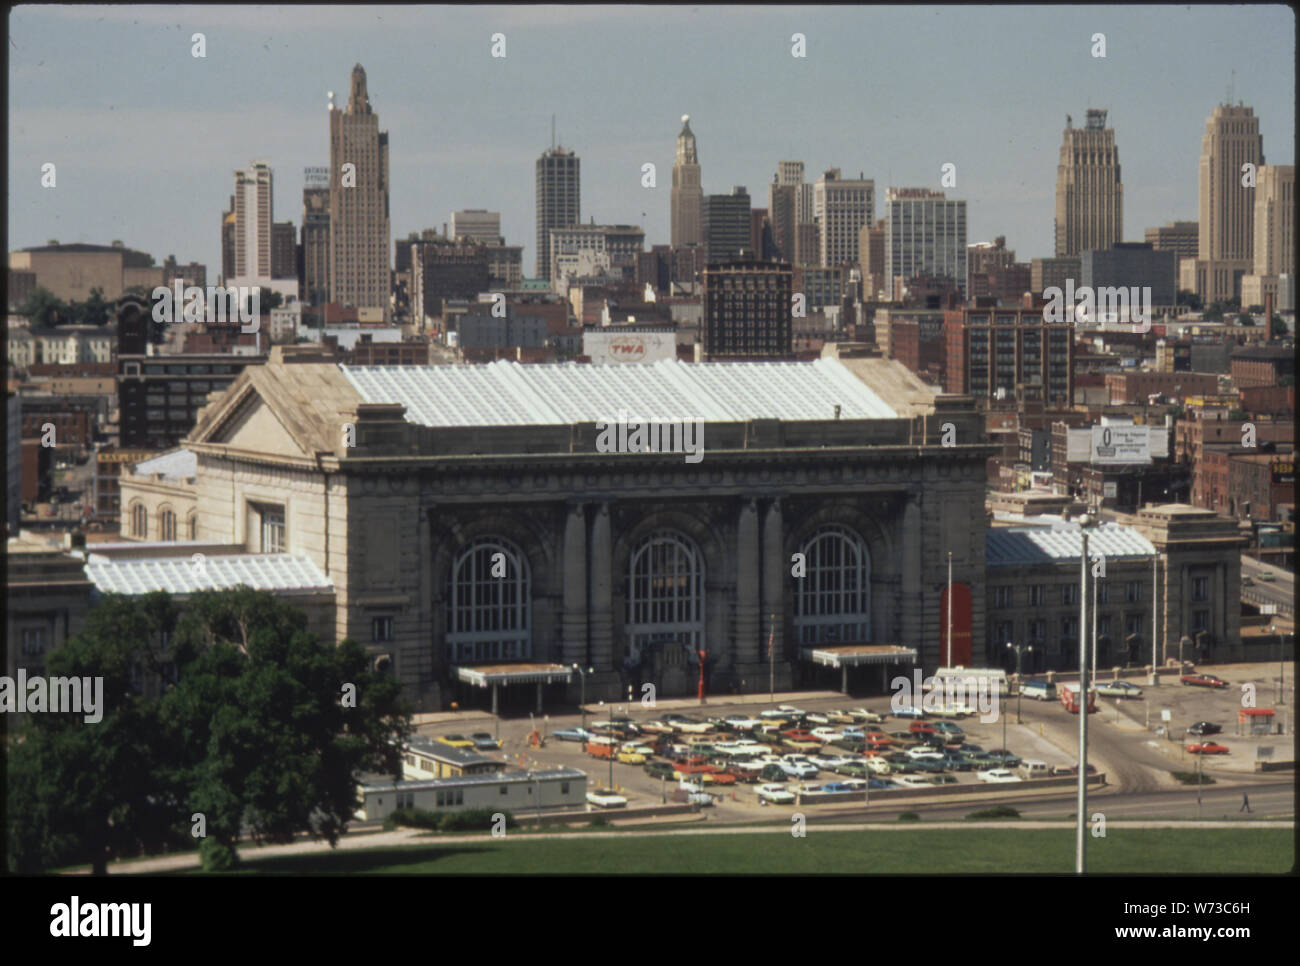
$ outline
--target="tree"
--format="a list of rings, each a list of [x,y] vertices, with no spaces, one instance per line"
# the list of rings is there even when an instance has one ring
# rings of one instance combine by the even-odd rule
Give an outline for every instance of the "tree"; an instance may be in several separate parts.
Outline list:
[[[1280,315],[1274,314],[1271,318],[1271,324],[1270,333],[1273,338],[1283,338],[1288,335],[1289,331],[1285,321]]]
[[[89,723],[80,713],[31,713],[11,752],[7,834],[11,871],[31,872],[77,862],[89,862],[96,874],[105,874],[108,860],[160,849],[182,841],[180,808],[155,767],[159,749],[158,705],[133,691],[131,670],[157,663],[151,655],[170,619],[165,594],[146,602],[109,595],[90,612],[85,630],[49,657],[47,675],[102,678],[101,720]]]
[[[19,313],[28,317],[33,327],[48,327],[58,325],[69,321],[69,307],[65,302],[43,287],[37,285],[19,309]]]
[[[1203,305],[1202,299],[1193,291],[1185,290],[1181,290],[1177,292],[1176,300],[1176,304],[1180,306],[1186,305],[1193,311],[1197,311],[1201,309]]]
[[[1242,311],[1237,317],[1237,324],[1243,326],[1255,326],[1256,323],[1252,315]]]

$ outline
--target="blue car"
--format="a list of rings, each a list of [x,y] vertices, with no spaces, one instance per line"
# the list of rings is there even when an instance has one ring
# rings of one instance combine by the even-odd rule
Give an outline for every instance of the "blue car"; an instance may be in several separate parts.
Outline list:
[[[585,742],[591,737],[591,733],[579,727],[554,731],[551,736],[563,741],[574,741]]]
[[[920,719],[925,717],[924,711],[919,708],[913,707],[909,708],[905,708],[893,711],[893,715],[897,718],[908,719]]]
[[[873,790],[893,788],[897,787],[894,782],[876,778],[871,778],[869,781],[869,789]]]

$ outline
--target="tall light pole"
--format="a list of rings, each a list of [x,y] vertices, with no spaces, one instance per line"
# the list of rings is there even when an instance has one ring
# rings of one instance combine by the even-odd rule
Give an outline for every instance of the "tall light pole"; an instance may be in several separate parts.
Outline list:
[[[1022,724],[1021,711],[1021,697],[1023,682],[1021,679],[1021,660],[1023,652],[1032,652],[1033,648],[1032,645],[1016,645],[1008,641],[1006,647],[1014,650],[1016,654],[1017,700],[1017,723]],[[1005,748],[1005,726],[1003,747]]]
[[[947,616],[947,662],[946,666],[951,667],[952,663],[951,657],[952,647],[953,586],[952,575],[952,551],[947,552],[948,573],[946,606]]]
[[[585,678],[588,673],[592,673],[593,668],[588,667],[585,672],[579,664],[575,663],[570,666],[580,675],[581,688],[580,697],[580,711],[582,716],[581,721],[582,721],[581,728],[585,731],[586,718],[585,697]]]
[[[1158,654],[1157,650],[1159,642],[1158,577],[1158,566],[1159,556],[1158,552],[1153,552],[1152,561],[1152,661],[1150,678],[1148,685],[1154,687],[1158,682]]]
[[[1080,609],[1079,636],[1080,642],[1078,711],[1079,715],[1079,751],[1076,828],[1076,873],[1082,875],[1085,871],[1087,772],[1087,724],[1089,703],[1089,685],[1087,643],[1087,608],[1088,544],[1089,532],[1096,522],[1084,513],[1078,520],[1082,544],[1080,560]]]
[[[1279,655],[1279,673],[1278,694],[1276,704],[1280,706],[1285,704],[1284,691],[1284,670],[1285,666],[1284,657],[1284,647],[1282,641],[1282,636],[1277,630],[1275,622],[1270,621],[1270,633],[1276,637],[1278,645]]]

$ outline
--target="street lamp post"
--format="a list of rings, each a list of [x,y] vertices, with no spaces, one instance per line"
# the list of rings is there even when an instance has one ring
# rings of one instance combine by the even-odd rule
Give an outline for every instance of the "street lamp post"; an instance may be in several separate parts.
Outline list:
[[[581,729],[585,732],[586,719],[585,698],[585,678],[587,674],[592,672],[593,668],[587,668],[585,672],[576,662],[570,666],[580,675],[581,688],[580,695]]]
[[[1085,870],[1087,775],[1087,731],[1089,700],[1087,613],[1088,544],[1090,530],[1097,522],[1084,513],[1079,520],[1081,540],[1080,575],[1080,607],[1079,636],[1080,642],[1078,712],[1080,721],[1076,829],[1076,874],[1083,874]]]
[[[1282,636],[1277,630],[1276,622],[1270,622],[1270,633],[1274,635],[1277,641],[1279,653],[1279,673],[1278,694],[1276,704],[1280,706],[1285,704],[1284,691],[1284,670],[1285,666],[1284,657],[1284,647],[1282,641]]]
[[[613,778],[614,749],[613,738],[613,706],[611,701],[609,705],[609,716],[610,738],[611,742],[609,756],[609,775],[608,788],[612,791],[614,787]]]
[[[1021,660],[1023,652],[1028,652],[1032,653],[1033,648],[1032,645],[1016,645],[1010,642],[1006,642],[1006,647],[1014,650],[1016,654],[1017,700],[1017,723],[1022,724],[1021,711],[1021,694],[1023,683],[1021,679]],[[1002,747],[1005,747],[1005,739]],[[1004,740],[1005,738],[1005,728],[1004,730]]]

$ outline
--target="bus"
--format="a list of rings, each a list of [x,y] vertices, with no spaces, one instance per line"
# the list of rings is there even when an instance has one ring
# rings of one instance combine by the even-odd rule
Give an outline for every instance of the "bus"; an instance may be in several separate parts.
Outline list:
[[[1078,699],[1079,683],[1064,683],[1058,686],[1058,691],[1062,705],[1071,713],[1079,713]],[[1097,710],[1095,688],[1090,688],[1088,695],[1088,712],[1094,714]]]

